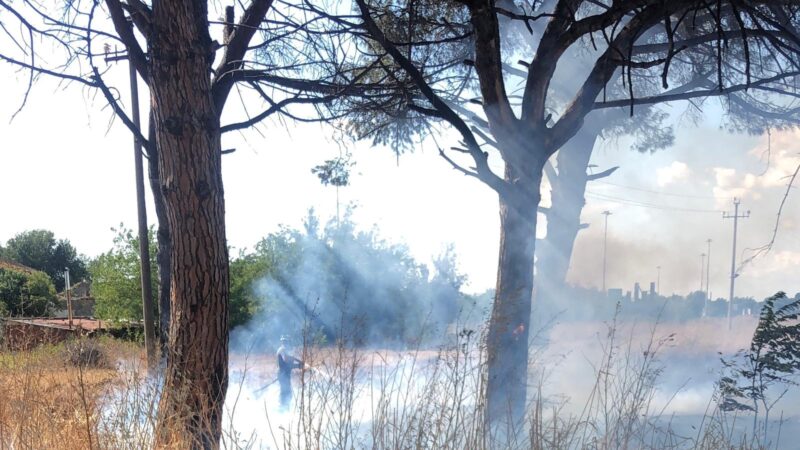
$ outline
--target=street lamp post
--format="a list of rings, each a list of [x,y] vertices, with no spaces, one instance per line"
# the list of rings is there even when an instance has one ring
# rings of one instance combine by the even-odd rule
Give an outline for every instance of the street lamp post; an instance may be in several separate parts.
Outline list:
[[[608,218],[612,213],[607,210],[601,213],[605,216],[604,233],[603,261],[603,269],[602,290],[605,295],[607,293],[606,288],[606,279],[607,257],[607,238]]]

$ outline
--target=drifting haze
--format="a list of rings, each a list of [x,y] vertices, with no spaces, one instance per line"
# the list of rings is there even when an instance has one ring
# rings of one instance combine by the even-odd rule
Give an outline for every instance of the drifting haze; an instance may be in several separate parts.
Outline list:
[[[591,226],[579,234],[568,277],[570,281],[585,286],[600,286],[602,280],[603,210],[611,210],[608,229],[608,286],[631,290],[637,280],[644,286],[658,279],[657,266],[661,266],[661,294],[685,293],[700,289],[701,253],[707,253],[706,239],[712,239],[710,278],[710,289],[716,296],[727,297],[730,272],[733,220],[722,220],[722,211],[733,213],[733,197],[742,198],[740,214],[751,210],[751,218],[740,220],[737,261],[752,254],[752,250],[770,242],[779,205],[790,176],[800,162],[798,132],[772,132],[772,136],[733,135],[719,129],[711,118],[696,127],[679,126],[674,147],[654,154],[640,154],[625,150],[625,140],[600,142],[592,162],[601,169],[617,165],[621,166],[612,177],[589,183],[587,190],[587,204],[581,218]],[[800,210],[793,190],[786,204],[773,250],[744,267],[737,279],[737,296],[753,296],[760,300],[781,289],[791,293],[800,291],[800,282],[788,275],[800,258],[800,245],[796,231]]]

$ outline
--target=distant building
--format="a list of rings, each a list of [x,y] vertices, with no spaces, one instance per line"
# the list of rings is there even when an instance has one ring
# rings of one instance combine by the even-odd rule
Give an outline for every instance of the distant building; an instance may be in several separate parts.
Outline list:
[[[639,281],[634,284],[633,302],[634,301],[640,301],[642,298],[642,293]]]
[[[67,319],[59,318],[0,318],[0,334],[3,338],[0,348],[15,351],[22,351],[29,350],[43,344],[56,344],[77,337],[84,336],[89,337],[107,333],[116,337],[132,336],[137,333],[141,333],[141,324],[131,323],[122,328],[116,327],[110,327],[102,321],[84,317],[75,317],[71,325]]]
[[[91,295],[91,282],[84,280],[75,284],[71,287],[70,294],[74,315],[79,316],[94,317],[95,300]],[[58,304],[54,316],[61,318],[68,316],[66,291],[58,293]]]
[[[80,282],[73,285],[71,289],[71,294],[72,298],[80,298],[91,297],[91,282],[84,280]]]
[[[620,288],[610,288],[607,292],[607,296],[610,300],[619,301],[623,299],[623,290]]]
[[[654,282],[650,282],[650,286],[649,295],[653,298],[655,298],[657,296],[656,287],[656,283]]]

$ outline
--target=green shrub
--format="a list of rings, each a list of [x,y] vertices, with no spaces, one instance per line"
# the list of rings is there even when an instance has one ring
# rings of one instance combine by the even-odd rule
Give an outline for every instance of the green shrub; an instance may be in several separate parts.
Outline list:
[[[0,268],[0,315],[21,316],[42,316],[47,314],[55,307],[56,294],[55,287],[47,274],[37,271],[29,273],[8,269]]]
[[[79,339],[65,343],[63,349],[64,359],[66,363],[76,367],[107,368],[111,367],[105,350],[99,341],[95,339]]]
[[[139,241],[132,230],[126,228],[121,224],[118,229],[111,229],[117,233],[114,239],[114,245],[112,249],[100,255],[90,263],[89,268],[92,280],[92,292],[96,302],[95,313],[97,317],[108,320],[141,320],[143,316],[141,282],[141,269],[139,259]],[[153,293],[158,293],[157,270],[151,270],[151,288]],[[157,248],[153,231],[149,230],[150,249]],[[153,250],[150,263],[152,268],[156,267],[156,254]]]

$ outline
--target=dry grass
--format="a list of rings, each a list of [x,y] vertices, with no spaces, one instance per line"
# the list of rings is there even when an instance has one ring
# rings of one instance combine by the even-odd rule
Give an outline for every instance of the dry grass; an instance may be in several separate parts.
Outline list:
[[[618,326],[618,334],[626,334],[626,340],[638,346],[646,346],[651,338],[651,328],[656,327],[659,335],[674,335],[673,344],[662,349],[662,354],[677,353],[703,355],[721,353],[730,354],[748,346],[758,323],[758,316],[738,316],[733,319],[733,325],[729,331],[726,318],[705,318],[684,322],[661,323],[640,321],[636,323],[625,323]],[[550,352],[562,352],[571,348],[595,347],[597,343],[597,335],[606,333],[606,324],[598,321],[572,321],[554,324],[549,334]]]
[[[98,403],[109,389],[119,382],[119,377],[113,363],[118,359],[138,358],[138,349],[126,344],[108,341],[103,343],[103,351],[107,359],[97,364],[73,364],[73,354],[63,345],[42,347],[30,352],[0,353],[0,437],[0,449],[84,449],[97,447]]]
[[[461,334],[455,343],[437,352],[424,351],[403,353],[362,352],[341,344],[335,349],[325,349],[322,356],[314,347],[305,347],[302,356],[324,370],[324,376],[304,373],[301,397],[289,423],[267,424],[280,432],[268,443],[273,447],[287,450],[340,448],[405,449],[603,449],[701,449],[705,450],[728,449],[754,450],[762,448],[748,439],[747,431],[733,426],[738,418],[718,411],[714,397],[709,398],[705,415],[688,434],[675,425],[670,414],[665,414],[666,406],[655,401],[664,368],[660,358],[663,353],[675,352],[676,342],[691,348],[713,335],[714,322],[703,322],[695,329],[682,325],[666,325],[663,331],[658,324],[625,325],[605,324],[586,333],[599,348],[592,368],[583,375],[594,383],[588,398],[580,398],[577,414],[566,408],[568,397],[542,393],[549,371],[545,354],[533,351],[529,405],[524,423],[510,428],[486,429],[483,420],[485,371],[482,339]],[[748,342],[740,337],[736,341],[706,345],[727,347]],[[687,332],[688,339],[680,340],[679,331]],[[766,448],[780,448],[776,442]]]
[[[513,429],[486,430],[483,421],[484,360],[482,340],[477,333],[461,333],[452,344],[437,350],[419,349],[402,352],[358,349],[344,342],[325,347],[306,345],[297,351],[312,368],[298,373],[293,411],[278,414],[276,399],[255,390],[270,380],[276,371],[273,355],[233,355],[222,448],[230,449],[272,448],[285,450],[316,449],[538,449],[756,449],[731,426],[732,418],[719,412],[711,398],[706,416],[691,437],[674,432],[671,421],[653,401],[662,368],[659,357],[679,337],[642,327],[646,331],[618,334],[616,325],[611,323],[602,335],[594,371],[585,375],[593,381],[593,389],[576,414],[565,408],[566,398],[543,393],[549,363],[534,352],[531,370],[530,403],[524,423]],[[106,357],[99,365],[75,364],[75,351],[62,346],[43,347],[28,353],[0,353],[0,449],[152,449],[158,399],[158,383],[141,371],[142,349],[131,344],[103,340],[101,350]]]

